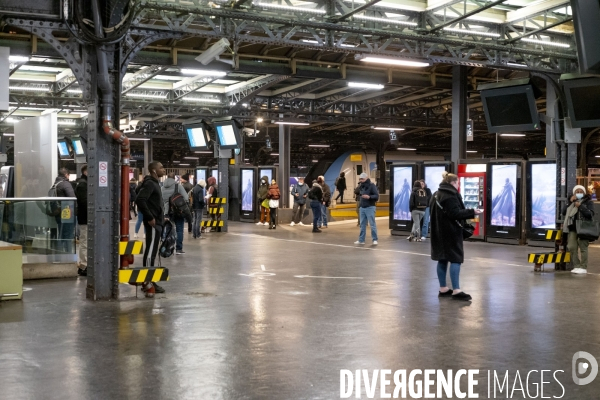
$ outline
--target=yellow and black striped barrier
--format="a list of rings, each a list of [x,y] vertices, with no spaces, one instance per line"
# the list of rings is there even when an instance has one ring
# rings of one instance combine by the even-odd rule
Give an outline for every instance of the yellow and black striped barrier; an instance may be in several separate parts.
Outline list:
[[[218,204],[216,205],[222,204],[226,204],[227,202],[227,198],[210,198],[209,204],[212,205]]]
[[[201,227],[223,227],[224,225],[224,221],[220,220],[216,220],[214,221],[202,221]]]
[[[141,283],[148,282],[169,281],[169,272],[167,268],[133,268],[131,269],[123,269],[119,270],[119,283]]]
[[[122,255],[135,255],[142,254],[143,252],[143,242],[141,241],[130,241],[126,242],[120,242],[119,245],[119,254]]]
[[[555,253],[541,253],[543,254],[533,253],[528,255],[528,261],[531,263],[540,264],[551,263],[555,263],[570,262],[571,258],[571,254],[568,252],[562,253],[564,252],[559,252]]]
[[[207,212],[209,213],[207,214],[223,214],[224,212],[224,208],[209,208]]]
[[[560,240],[562,237],[562,231],[560,230],[547,230],[546,235],[546,240]]]

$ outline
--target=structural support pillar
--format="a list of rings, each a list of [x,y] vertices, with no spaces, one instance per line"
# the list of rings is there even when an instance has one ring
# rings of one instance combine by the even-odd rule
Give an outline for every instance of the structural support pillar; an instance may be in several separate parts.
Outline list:
[[[150,144],[150,140],[146,140],[142,143],[144,143],[144,161],[142,175],[144,176],[149,174],[149,171],[148,167],[151,160]]]
[[[223,205],[224,211],[221,218],[224,222],[224,226],[221,228],[221,232],[227,232],[228,230],[229,203],[230,196],[229,183],[229,168],[230,158],[223,158],[219,157],[218,162],[218,176],[216,177],[217,181],[218,189],[218,198],[227,198],[227,203]],[[228,152],[233,153],[233,150],[228,150]]]
[[[554,85],[547,81],[546,90],[546,115],[548,120],[552,121],[552,123],[546,125],[546,149],[545,153],[547,159],[556,159],[560,156],[556,152],[556,146],[555,142],[556,138],[555,132],[556,133],[558,126],[559,113],[558,104],[558,97],[555,90]]]
[[[453,80],[452,87],[452,126],[451,149],[451,160],[454,165],[454,172],[458,173],[458,163],[460,159],[465,159],[467,147],[466,136],[467,106],[467,94],[468,88],[467,71],[467,67],[463,66],[452,66],[452,73]]]
[[[282,208],[290,208],[289,199],[290,164],[291,128],[287,125],[279,125],[279,158],[278,181],[281,193],[280,206]]]

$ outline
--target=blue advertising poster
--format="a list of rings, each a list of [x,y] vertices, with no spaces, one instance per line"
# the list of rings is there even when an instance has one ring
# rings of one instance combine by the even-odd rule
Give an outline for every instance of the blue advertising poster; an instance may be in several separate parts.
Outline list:
[[[250,212],[253,211],[253,194],[254,190],[253,186],[253,182],[254,170],[242,170],[242,211],[246,211]]]
[[[517,165],[492,165],[491,180],[492,178],[492,210],[491,225],[498,226],[514,227],[516,222],[516,193],[515,188],[517,180]]]
[[[532,228],[555,229],[556,209],[556,164],[531,164],[531,186]]]
[[[411,192],[413,172],[413,166],[408,166],[406,167],[393,167],[394,197],[394,201],[393,216],[395,220],[410,220],[411,216],[409,208],[409,203]]]
[[[425,181],[427,186],[433,194],[437,191],[442,180],[442,173],[446,170],[446,166],[425,166],[424,169]]]

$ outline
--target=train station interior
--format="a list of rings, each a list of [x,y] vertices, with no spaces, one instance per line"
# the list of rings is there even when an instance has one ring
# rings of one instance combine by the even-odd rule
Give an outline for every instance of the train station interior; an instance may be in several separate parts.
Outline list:
[[[600,2],[592,0],[1,0],[0,17],[0,399],[130,399],[541,398],[594,399],[600,391],[600,320],[596,306],[600,293],[600,89]]]

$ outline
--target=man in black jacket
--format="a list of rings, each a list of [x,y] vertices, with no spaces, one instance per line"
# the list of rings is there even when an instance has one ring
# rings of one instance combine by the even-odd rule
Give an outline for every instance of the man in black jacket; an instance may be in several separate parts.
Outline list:
[[[360,232],[358,241],[354,242],[354,244],[361,245],[365,245],[367,221],[371,228],[371,234],[373,242],[373,245],[378,245],[378,240],[377,229],[375,221],[376,209],[376,203],[379,199],[379,195],[378,190],[375,184],[371,182],[366,173],[362,173],[359,177],[360,187],[360,206],[359,210]]]
[[[421,240],[425,240],[429,232],[430,218],[430,214],[431,208],[430,210],[429,204],[431,203],[432,195],[431,189],[427,185],[423,178],[420,180],[422,188],[426,191],[427,197],[427,202],[428,206],[425,210],[425,215],[423,221],[421,232]]]
[[[80,229],[79,240],[79,245],[78,274],[81,276],[87,276],[87,247],[88,249],[87,214],[87,189],[88,191],[87,182],[87,164],[81,167],[81,176],[77,184],[75,191],[75,195],[77,199],[77,221]]]
[[[194,186],[189,181],[189,174],[185,173],[187,174],[182,175],[180,181],[181,179],[181,185],[185,190],[189,197],[190,192],[193,190]],[[193,214],[192,212],[192,217],[188,222],[188,233],[192,233]]]
[[[136,202],[138,209],[143,214],[143,222],[146,233],[146,242],[144,250],[143,267],[154,267],[163,229],[164,219],[163,201],[161,188],[159,184],[159,179],[165,175],[165,170],[161,162],[151,162],[148,167],[150,174],[145,177],[137,195]],[[163,292],[162,288],[149,282],[145,282],[142,287],[147,297],[154,297],[155,292]]]
[[[70,210],[70,212],[66,212],[66,209],[70,207],[66,201],[61,203],[61,210],[60,214],[55,216],[58,231],[57,236],[59,247],[59,251],[63,251],[68,254],[72,253],[74,241],[75,241],[75,224],[74,217],[70,216],[75,213],[75,210]],[[65,168],[61,168],[53,186],[56,188],[56,197],[63,197],[76,198],[75,193],[72,185],[69,180],[69,171]]]

